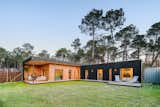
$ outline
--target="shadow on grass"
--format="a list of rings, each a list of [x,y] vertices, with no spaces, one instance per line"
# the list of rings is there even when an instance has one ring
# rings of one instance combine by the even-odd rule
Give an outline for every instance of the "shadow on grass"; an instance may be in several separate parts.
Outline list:
[[[0,107],[4,107],[3,104],[3,103],[0,99]]]
[[[146,88],[147,88],[160,89],[160,84],[152,83],[143,83],[143,87]]]

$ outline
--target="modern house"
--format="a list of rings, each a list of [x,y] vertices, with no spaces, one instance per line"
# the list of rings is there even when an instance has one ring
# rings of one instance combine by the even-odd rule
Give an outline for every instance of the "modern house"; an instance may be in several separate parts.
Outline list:
[[[120,80],[124,80],[126,81],[131,79],[135,76],[139,77],[138,78],[138,82],[141,82],[141,62],[140,60],[128,61],[119,62],[111,63],[98,64],[90,65],[83,65],[66,62],[62,61],[58,61],[54,59],[45,59],[33,57],[32,57],[25,61],[24,62],[24,81],[28,83],[39,83],[52,82],[59,81],[76,80],[85,79],[109,81],[115,81],[115,76],[118,75],[120,79]]]
[[[30,83],[40,83],[51,82],[58,81],[75,80],[79,80],[80,78],[80,65],[66,62],[60,61],[58,61],[54,59],[45,59],[34,57],[32,57],[24,61],[24,77],[23,77],[25,82]]]
[[[119,75],[120,80],[131,79],[135,76],[138,76],[138,81],[141,82],[141,61],[139,60],[135,60],[131,61],[125,61],[121,62],[107,63],[102,64],[86,65],[82,65],[81,68],[81,79],[85,79],[102,80],[111,81],[115,81],[115,76],[118,75]]]

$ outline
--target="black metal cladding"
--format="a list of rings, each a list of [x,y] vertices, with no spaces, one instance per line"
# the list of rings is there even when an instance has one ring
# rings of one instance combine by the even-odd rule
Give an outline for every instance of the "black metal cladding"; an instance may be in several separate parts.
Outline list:
[[[109,69],[112,69],[112,78],[113,82],[115,79],[115,75],[120,75],[120,69],[123,68],[133,68],[133,76],[139,76],[138,81],[141,82],[141,60],[136,60],[132,61],[125,61],[121,62],[109,63],[100,64],[88,65],[82,65],[81,68],[81,79],[85,79],[85,70],[88,70],[88,79],[92,79],[96,80],[97,78],[97,70],[99,69],[103,69],[103,80],[109,80]]]

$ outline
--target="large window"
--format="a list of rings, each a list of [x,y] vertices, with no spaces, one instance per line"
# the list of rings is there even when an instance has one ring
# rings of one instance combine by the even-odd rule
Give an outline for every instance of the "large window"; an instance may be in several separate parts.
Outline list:
[[[47,71],[47,69],[43,69],[42,72],[42,76],[48,76]]]
[[[109,71],[109,81],[112,81],[112,68],[110,68]]]
[[[72,79],[72,72],[73,71],[69,70],[69,79]]]
[[[78,69],[78,79],[82,78],[80,76],[80,71]]]
[[[103,69],[98,69],[97,72],[97,80],[103,80]]]
[[[88,70],[85,70],[85,79],[88,79]]]
[[[120,71],[120,76],[121,80],[126,79],[131,79],[133,76],[133,68],[121,68]]]
[[[55,80],[63,80],[63,70],[59,69],[56,69],[55,72]]]

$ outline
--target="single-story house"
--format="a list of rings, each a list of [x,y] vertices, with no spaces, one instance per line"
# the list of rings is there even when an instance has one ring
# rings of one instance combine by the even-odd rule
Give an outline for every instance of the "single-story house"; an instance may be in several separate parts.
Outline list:
[[[119,62],[107,63],[101,64],[87,65],[83,65],[80,67],[81,73],[81,79],[87,79],[98,80],[115,81],[115,76],[118,75],[119,75],[120,80],[129,79],[133,78],[134,76],[138,76],[138,81],[141,82],[141,60],[135,60],[131,61],[125,61]]]
[[[98,64],[83,65],[72,63],[67,62],[63,61],[59,61],[54,59],[48,59],[33,57],[32,57],[24,61],[24,75],[23,77],[25,82],[30,83],[41,83],[50,82],[61,81],[74,80],[87,79],[96,80],[111,81],[115,81],[115,76],[118,75],[119,75],[120,80],[128,79],[132,79],[134,76],[138,76],[138,81],[141,82],[141,61],[139,60],[127,61],[110,63]]]
[[[41,83],[48,82],[61,81],[72,80],[76,80],[80,79],[80,65],[66,62],[60,61],[58,61],[54,59],[49,59],[34,57],[32,57],[24,61],[24,77],[23,77],[25,82],[30,83]]]

